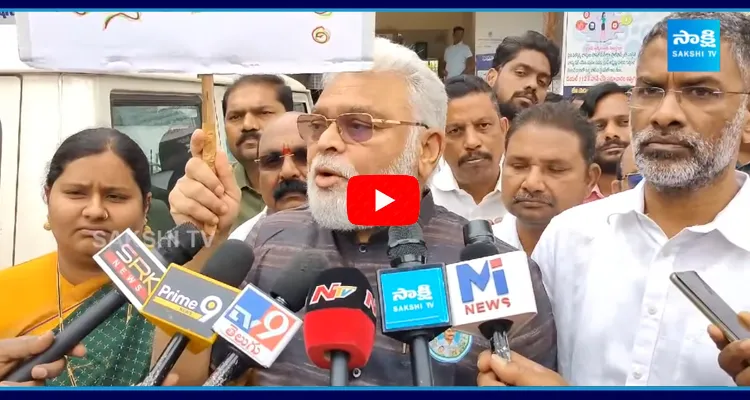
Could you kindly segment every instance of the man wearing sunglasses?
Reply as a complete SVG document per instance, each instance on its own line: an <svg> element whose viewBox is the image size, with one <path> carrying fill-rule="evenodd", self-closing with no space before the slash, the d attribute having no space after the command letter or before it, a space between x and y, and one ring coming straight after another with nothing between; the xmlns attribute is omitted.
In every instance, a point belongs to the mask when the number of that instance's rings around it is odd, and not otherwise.
<svg viewBox="0 0 750 400"><path fill-rule="evenodd" d="M363 175L408 175L416 178L421 187L419 221L430 259L446 263L457 262L464 247L462 229L467 220L435 204L426 183L442 155L448 101L443 82L412 50L382 38L375 38L372 70L358 72L344 72L326 76L323 90L312 113L297 116L297 127L308 152L308 205L269 215L259 221L246 240L256 255L252 271L245 282L268 291L293 256L301 252L314 252L326 258L330 267L353 267L365 273L377 294L376 271L389 267L387 226L363 226L350 223L347 208L350 178ZM554 368L556 357L556 336L553 318L537 264L528 261L538 312L530 321L513 327L509 334L511 347L550 368ZM350 386L407 386L412 384L410 354L403 344L376 332L376 340L367 366L352 370L349 376ZM287 346L271 368L256 370L257 386L328 386L329 374L310 364L300 332ZM229 218L236 190L223 186L229 182L211 174L211 170L200 160L191 160L186 177L203 186L199 194L188 198L214 211L212 215L193 214L190 209L172 211L177 222L193 221L201 224L218 219L220 230L224 219ZM490 346L484 338L467 335L464 351L447 359L432 353L432 369L435 386L472 386L476 384L477 354ZM209 355L205 352L177 363L175 369L184 384L200 384L208 375ZM497 241L498 252L516 251L514 247ZM227 168L219 163L225 158L217 154L216 171L220 175ZM357 196L376 196L374 190L368 193L351 193ZM160 342L169 340L158 332Z"/></svg>
<svg viewBox="0 0 750 400"><path fill-rule="evenodd" d="M302 114L298 112L288 112L266 124L259 141L258 150L258 157L254 160L259 171L258 188L266 207L256 216L237 227L230 235L230 239L245 240L252 229L260 219L275 212L297 207L307 202L307 148L297 129L297 117Z"/></svg>
<svg viewBox="0 0 750 400"><path fill-rule="evenodd" d="M633 152L632 146L627 146L623 152L617 165L616 172L616 178L611 185L611 190L613 194L632 189L644 178L642 176L638 171Z"/></svg>

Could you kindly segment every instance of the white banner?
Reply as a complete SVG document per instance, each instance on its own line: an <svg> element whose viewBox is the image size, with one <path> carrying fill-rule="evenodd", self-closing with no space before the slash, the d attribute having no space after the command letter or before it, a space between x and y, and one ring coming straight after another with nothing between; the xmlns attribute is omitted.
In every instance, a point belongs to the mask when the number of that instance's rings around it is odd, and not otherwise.
<svg viewBox="0 0 750 400"><path fill-rule="evenodd" d="M36 12L32 13L16 13L20 59L32 67L55 70L89 72L180 72L202 74L292 73L316 73L363 70L371 68L375 30L375 13L352 12L93 12Z"/></svg>
<svg viewBox="0 0 750 400"><path fill-rule="evenodd" d="M0 25L11 25L15 24L15 13L13 12L0 12Z"/></svg>
<svg viewBox="0 0 750 400"><path fill-rule="evenodd" d="M586 88L606 81L612 81L622 85L633 85L635 80L635 72L637 57L643 39L655 23L671 13L665 12L611 12L588 11L582 12L565 13L564 46L564 61L562 79L564 96L585 92Z"/></svg>

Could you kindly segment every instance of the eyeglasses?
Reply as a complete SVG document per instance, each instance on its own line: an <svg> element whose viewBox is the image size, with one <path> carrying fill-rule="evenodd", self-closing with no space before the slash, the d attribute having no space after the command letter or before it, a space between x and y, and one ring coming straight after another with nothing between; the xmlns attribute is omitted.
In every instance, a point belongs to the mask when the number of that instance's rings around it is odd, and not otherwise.
<svg viewBox="0 0 750 400"><path fill-rule="evenodd" d="M622 180L627 182L627 183L630 188L634 188L636 186L642 181L643 177L640 173L632 173L624 175Z"/></svg>
<svg viewBox="0 0 750 400"><path fill-rule="evenodd" d="M697 108L702 108L720 106L725 98L725 95L729 94L746 95L750 93L746 92L723 91L709 87L696 86L692 87L686 87L680 90L667 90L657 87L634 87L627 92L629 99L629 104L630 108L639 109L651 109L659 107L663 101L667 92L671 92L677 95L680 102L684 101Z"/></svg>
<svg viewBox="0 0 750 400"><path fill-rule="evenodd" d="M285 150L281 152L274 151L262 156L254 161L258 164L260 169L267 170L279 170L283 166L284 160L288 157L292 157L293 162L298 166L307 166L307 148L298 148L293 151Z"/></svg>
<svg viewBox="0 0 750 400"><path fill-rule="evenodd" d="M339 133L343 141L350 144L355 144L364 142L372 138L375 130L382 129L377 125L386 125L395 126L399 125L416 126L428 128L427 124L416 122L382 119L378 119L369 114L363 113L344 113L332 119L318 114L305 114L298 116L297 124L300 135L302 139L309 143L318 141L323 133L335 122Z"/></svg>

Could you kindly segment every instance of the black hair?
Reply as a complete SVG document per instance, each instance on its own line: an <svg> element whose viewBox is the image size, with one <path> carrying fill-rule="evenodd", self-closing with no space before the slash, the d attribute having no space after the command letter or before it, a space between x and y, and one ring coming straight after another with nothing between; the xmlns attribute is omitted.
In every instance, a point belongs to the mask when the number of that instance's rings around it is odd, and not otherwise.
<svg viewBox="0 0 750 400"><path fill-rule="evenodd" d="M604 98L612 94L620 93L625 94L633 87L629 86L621 86L614 82L603 82L589 88L581 98L583 101L579 109L587 118L591 118L594 115L597 104Z"/></svg>
<svg viewBox="0 0 750 400"><path fill-rule="evenodd" d="M502 116L507 116L501 112L500 103L495 92L492 88L486 81L479 77L474 75L459 75L447 79L445 83L445 88L449 101L452 100L465 97L472 94L485 94L489 96L498 113Z"/></svg>
<svg viewBox="0 0 750 400"><path fill-rule="evenodd" d="M544 54L550 65L551 78L557 76L560 71L561 65L561 57L560 48L555 43L538 32L529 30L523 36L507 36L497 47L492 64L492 68L497 70L517 57L522 50L533 50Z"/></svg>
<svg viewBox="0 0 750 400"><path fill-rule="evenodd" d="M564 100L563 96L559 94L551 92L548 92L544 101L546 102L550 102L555 103L560 102Z"/></svg>
<svg viewBox="0 0 750 400"><path fill-rule="evenodd" d="M150 168L148 159L137 143L127 135L117 130L110 128L94 128L83 130L72 135L65 139L55 152L50 162L45 180L45 187L48 191L62 174L67 166L72 162L85 157L96 155L111 151L123 160L130 168L137 185L141 191L144 208L147 204L146 196L151 190Z"/></svg>
<svg viewBox="0 0 750 400"><path fill-rule="evenodd" d="M466 30L463 27L459 26L455 26L452 31L455 35L455 33L461 31L459 32L463 32Z"/></svg>
<svg viewBox="0 0 750 400"><path fill-rule="evenodd" d="M258 74L254 75L245 75L240 77L229 86L225 92L222 101L222 108L224 116L226 116L228 99L235 90L242 86L250 84L264 84L276 87L277 91L277 99L284 107L286 112L294 110L293 95L291 88L285 84L285 81L280 76L269 74Z"/></svg>
<svg viewBox="0 0 750 400"><path fill-rule="evenodd" d="M596 152L596 129L594 125L588 121L572 103L565 101L557 103L545 103L525 109L518 114L511 125L505 140L505 148L507 149L510 138L521 128L525 125L535 124L554 127L563 130L568 131L576 135L580 141L581 153L587 165L593 163Z"/></svg>

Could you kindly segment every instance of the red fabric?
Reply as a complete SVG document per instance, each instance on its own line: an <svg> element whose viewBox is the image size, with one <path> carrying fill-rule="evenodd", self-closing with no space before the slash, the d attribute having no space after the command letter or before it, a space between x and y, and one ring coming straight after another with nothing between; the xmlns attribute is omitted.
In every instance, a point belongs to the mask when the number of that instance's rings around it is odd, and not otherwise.
<svg viewBox="0 0 750 400"><path fill-rule="evenodd" d="M327 355L332 350L346 351L350 357L348 365L349 369L364 367L368 361L374 345L375 335L375 326L371 319L361 310L345 308L327 308L313 311L305 314L303 324L303 336L307 354L310 360L317 366L323 369L330 369L330 360Z"/></svg>

